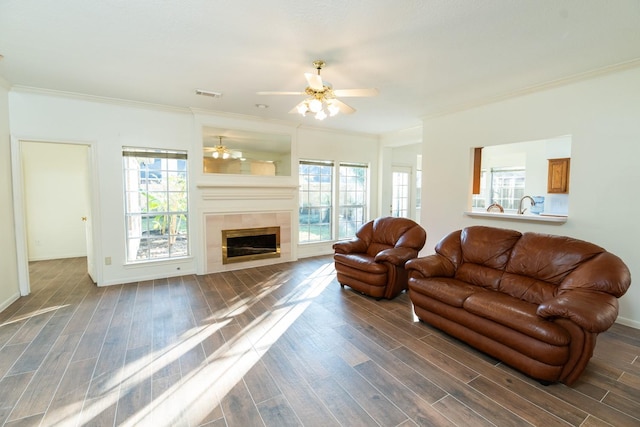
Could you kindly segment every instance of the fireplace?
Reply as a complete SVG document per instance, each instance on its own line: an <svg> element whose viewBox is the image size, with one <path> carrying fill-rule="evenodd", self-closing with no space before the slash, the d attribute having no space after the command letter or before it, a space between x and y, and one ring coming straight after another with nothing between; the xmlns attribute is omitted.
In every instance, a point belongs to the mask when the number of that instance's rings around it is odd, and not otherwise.
<svg viewBox="0 0 640 427"><path fill-rule="evenodd" d="M240 229L222 230L222 260L224 264L256 260L260 259L280 257L280 226L272 227L250 228Z"/></svg>

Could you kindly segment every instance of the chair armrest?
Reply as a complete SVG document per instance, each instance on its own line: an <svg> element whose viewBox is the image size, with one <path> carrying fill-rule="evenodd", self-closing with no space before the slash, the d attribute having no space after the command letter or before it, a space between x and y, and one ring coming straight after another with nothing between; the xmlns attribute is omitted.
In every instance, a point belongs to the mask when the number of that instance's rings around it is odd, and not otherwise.
<svg viewBox="0 0 640 427"><path fill-rule="evenodd" d="M611 327L617 318L618 312L618 301L616 297L605 293L590 291L573 290L565 292L550 300L546 301L539 305L536 313L543 318L551 319L555 317L561 317L569 319L584 329L592 333L600 333L605 331Z"/></svg>
<svg viewBox="0 0 640 427"><path fill-rule="evenodd" d="M406 263L405 267L410 273L422 275L424 277L453 277L455 273L455 266L449 259L439 254L435 254L413 259Z"/></svg>
<svg viewBox="0 0 640 427"><path fill-rule="evenodd" d="M409 273L418 274L424 277L452 277L456 274L456 269L452 262L445 257L439 254L433 254L420 258L416 258L409 261L405 266Z"/></svg>
<svg viewBox="0 0 640 427"><path fill-rule="evenodd" d="M353 239L353 240L337 242L333 244L333 248L336 253L346 254L351 253L366 253L367 249L366 243L360 239Z"/></svg>
<svg viewBox="0 0 640 427"><path fill-rule="evenodd" d="M388 262L397 266L404 266L407 261L416 257L418 253L415 249L404 247L396 247L383 250L376 255L374 260L377 262Z"/></svg>

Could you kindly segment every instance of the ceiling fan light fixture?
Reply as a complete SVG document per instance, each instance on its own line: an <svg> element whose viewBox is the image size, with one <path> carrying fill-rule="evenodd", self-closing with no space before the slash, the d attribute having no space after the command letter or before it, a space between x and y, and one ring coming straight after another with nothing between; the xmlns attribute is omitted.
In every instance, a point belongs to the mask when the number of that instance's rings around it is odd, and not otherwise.
<svg viewBox="0 0 640 427"><path fill-rule="evenodd" d="M232 158L238 158L242 157L242 152L229 150L226 146L222 145L222 136L218 136L219 141L217 146L213 147L212 158L226 160Z"/></svg>
<svg viewBox="0 0 640 427"><path fill-rule="evenodd" d="M317 99L313 99L308 101L308 107L311 112L316 113L317 113L323 110L323 103L321 100Z"/></svg>
<svg viewBox="0 0 640 427"><path fill-rule="evenodd" d="M328 117L335 117L338 113L347 114L353 114L356 110L343 102L337 99L337 97L365 97L378 95L378 90L374 88L364 89L334 89L330 83L322 80L320 72L325 65L324 61L320 60L312 62L317 73L304 73L308 85L303 92L280 91L278 92L270 91L256 92L260 95L307 95L307 97L288 112L292 114L298 113L304 117L312 113L317 120L323 120Z"/></svg>
<svg viewBox="0 0 640 427"><path fill-rule="evenodd" d="M328 100L327 104L327 108L329 112L329 116L333 117L334 116L338 114L340 110L339 107L332 102Z"/></svg>
<svg viewBox="0 0 640 427"><path fill-rule="evenodd" d="M306 102L301 102L303 103L298 104L297 108L296 106L298 113L299 113L303 116L307 116L306 115L309 110Z"/></svg>

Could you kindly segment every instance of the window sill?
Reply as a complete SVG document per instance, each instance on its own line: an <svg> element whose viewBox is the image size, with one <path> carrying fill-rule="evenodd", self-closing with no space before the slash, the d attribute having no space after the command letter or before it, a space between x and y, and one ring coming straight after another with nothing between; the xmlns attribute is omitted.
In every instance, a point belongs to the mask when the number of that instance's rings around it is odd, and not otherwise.
<svg viewBox="0 0 640 427"><path fill-rule="evenodd" d="M527 214L523 215L509 213L478 212L469 211L465 211L464 214L471 217L493 219L514 220L536 222L567 223L566 222L569 216L563 215L542 214L538 215Z"/></svg>
<svg viewBox="0 0 640 427"><path fill-rule="evenodd" d="M147 268L151 266L157 265L161 265L182 264L186 262L191 262L194 258L189 255L189 256L170 258L156 259L136 261L132 262L126 262L123 267L127 269L132 268Z"/></svg>

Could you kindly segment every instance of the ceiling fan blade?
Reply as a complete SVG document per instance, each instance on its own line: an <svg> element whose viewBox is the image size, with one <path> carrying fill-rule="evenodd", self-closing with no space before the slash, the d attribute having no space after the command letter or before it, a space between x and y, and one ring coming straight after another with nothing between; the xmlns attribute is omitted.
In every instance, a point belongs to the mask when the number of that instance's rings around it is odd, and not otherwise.
<svg viewBox="0 0 640 427"><path fill-rule="evenodd" d="M332 99L331 102L333 105L337 106L342 114L350 114L355 112L356 110L348 105L336 99Z"/></svg>
<svg viewBox="0 0 640 427"><path fill-rule="evenodd" d="M294 108L289 111L289 114L300 114L299 109L298 111L299 106L303 105L305 102L306 101L301 101L303 102L298 103Z"/></svg>
<svg viewBox="0 0 640 427"><path fill-rule="evenodd" d="M256 92L257 95L303 95L306 93L304 92L284 91L259 91L261 92Z"/></svg>
<svg viewBox="0 0 640 427"><path fill-rule="evenodd" d="M336 97L364 97L377 96L379 92L377 88L368 88L366 89L339 89L333 91Z"/></svg>
<svg viewBox="0 0 640 427"><path fill-rule="evenodd" d="M316 74L308 73L304 74L310 88L317 91L321 91L323 88L323 83L320 75Z"/></svg>

